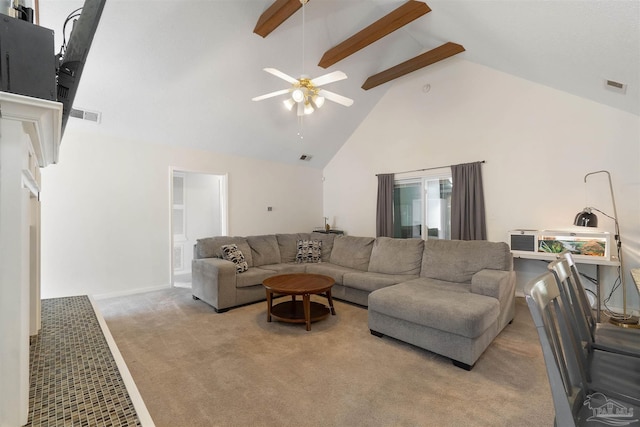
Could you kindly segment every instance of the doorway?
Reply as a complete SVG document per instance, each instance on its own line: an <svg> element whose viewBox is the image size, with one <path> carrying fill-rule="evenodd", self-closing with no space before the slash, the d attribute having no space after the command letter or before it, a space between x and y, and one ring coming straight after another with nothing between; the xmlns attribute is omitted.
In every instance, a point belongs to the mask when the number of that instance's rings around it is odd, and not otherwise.
<svg viewBox="0 0 640 427"><path fill-rule="evenodd" d="M176 169L171 168L171 201L170 205L171 219L171 270L171 286L176 287L191 287L191 264L196 240L202 238L228 234L227 215L227 175L198 172Z"/></svg>

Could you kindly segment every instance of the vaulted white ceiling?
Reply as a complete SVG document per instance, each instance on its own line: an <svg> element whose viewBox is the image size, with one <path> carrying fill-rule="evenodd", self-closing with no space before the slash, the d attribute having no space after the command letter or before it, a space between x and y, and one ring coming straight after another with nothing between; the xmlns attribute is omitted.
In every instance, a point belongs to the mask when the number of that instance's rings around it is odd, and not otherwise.
<svg viewBox="0 0 640 427"><path fill-rule="evenodd" d="M403 4L405 0L310 0L302 13L301 9L264 39L252 32L258 19L274 0L145 0L107 0L73 106L103 113L100 125L71 118L66 129L81 128L131 140L198 148L301 165L300 154L314 156L307 166L324 167L394 82L387 83L367 91L360 88L367 77L450 41L463 45L467 51L443 61L468 60L638 115L640 111L640 2L633 0L437 0L425 1L433 11L325 70L317 65L324 52ZM295 114L282 107L284 96L253 103L252 97L288 87L287 83L261 70L271 66L297 78L302 74L314 77L336 70L344 71L349 79L330 84L325 88L356 100L350 108L329 102L300 123ZM64 19L73 10L82 5L82 1L40 0L40 24L55 31L59 47ZM625 95L604 87L607 79L628 84ZM428 78L429 67L418 71Z"/></svg>

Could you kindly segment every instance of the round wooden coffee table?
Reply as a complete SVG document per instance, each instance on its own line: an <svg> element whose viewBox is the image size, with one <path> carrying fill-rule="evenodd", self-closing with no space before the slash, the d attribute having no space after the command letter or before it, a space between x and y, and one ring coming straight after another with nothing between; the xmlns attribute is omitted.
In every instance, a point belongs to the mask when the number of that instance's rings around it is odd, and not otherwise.
<svg viewBox="0 0 640 427"><path fill-rule="evenodd" d="M263 284L266 290L267 306L267 321L271 322L272 316L285 322L296 323L305 323L307 332L311 329L311 322L326 318L330 312L335 316L335 311L331 294L331 289L335 282L331 277L317 274L297 273L295 274L285 274L273 276L264 280ZM272 306L273 294L286 295L291 295L293 299ZM316 302L310 301L310 294L326 296L329 306ZM296 295L302 295L303 301L296 301Z"/></svg>

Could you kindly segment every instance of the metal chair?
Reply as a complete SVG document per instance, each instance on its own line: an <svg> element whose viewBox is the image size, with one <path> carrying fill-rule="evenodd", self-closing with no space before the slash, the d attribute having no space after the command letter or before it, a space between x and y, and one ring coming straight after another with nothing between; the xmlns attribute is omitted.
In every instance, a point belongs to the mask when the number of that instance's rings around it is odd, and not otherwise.
<svg viewBox="0 0 640 427"><path fill-rule="evenodd" d="M591 307L586 297L585 289L583 285L578 271L570 252L566 251L561 253L559 259L549 264L548 268L553 272L556 278L565 288L572 305L573 312L575 316L575 323L581 339L594 349L618 353L640 358L640 329L627 329L607 323L597 323L592 313Z"/></svg>
<svg viewBox="0 0 640 427"><path fill-rule="evenodd" d="M630 380L627 374L631 357L623 355L616 355L618 362L615 369L607 369L612 353L597 352L605 357L591 357L583 364L581 343L574 333L570 320L571 313L562 297L558 284L552 273L546 273L528 284L525 290L526 299L540 339L555 409L555 425L565 427L594 425L591 421L599 421L604 424L612 420L616 422L624 421L639 422L640 414L640 401L625 397ZM602 388L594 386L593 381L588 381L588 377L609 377L609 384L602 384Z"/></svg>

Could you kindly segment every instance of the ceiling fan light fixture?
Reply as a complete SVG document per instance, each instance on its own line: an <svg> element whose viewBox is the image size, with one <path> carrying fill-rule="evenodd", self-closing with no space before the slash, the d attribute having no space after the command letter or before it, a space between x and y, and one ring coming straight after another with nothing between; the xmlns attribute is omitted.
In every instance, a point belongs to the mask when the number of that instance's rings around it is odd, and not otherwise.
<svg viewBox="0 0 640 427"><path fill-rule="evenodd" d="M320 108L324 105L325 99L324 97L315 95L312 100L316 108Z"/></svg>
<svg viewBox="0 0 640 427"><path fill-rule="evenodd" d="M305 115L309 115L313 113L314 112L314 108L311 104L310 102L305 102L304 107L304 113Z"/></svg>
<svg viewBox="0 0 640 427"><path fill-rule="evenodd" d="M298 102L298 103L303 101L305 97L305 95L302 89L301 88L297 88L292 91L292 97L293 101Z"/></svg>
<svg viewBox="0 0 640 427"><path fill-rule="evenodd" d="M287 110L291 111L296 103L293 99L289 98L285 100L284 99L283 103Z"/></svg>

